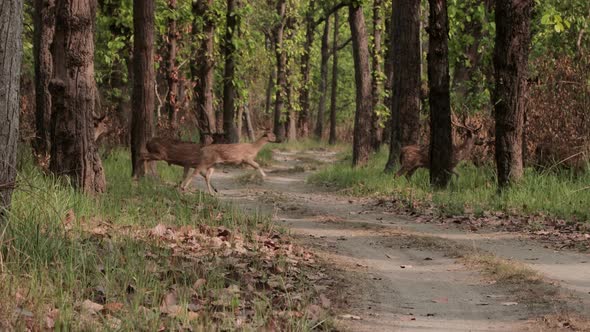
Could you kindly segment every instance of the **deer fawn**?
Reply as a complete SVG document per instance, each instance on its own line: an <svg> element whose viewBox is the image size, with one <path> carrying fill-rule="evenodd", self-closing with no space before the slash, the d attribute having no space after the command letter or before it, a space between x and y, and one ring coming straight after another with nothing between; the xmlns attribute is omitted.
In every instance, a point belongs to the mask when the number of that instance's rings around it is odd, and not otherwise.
<svg viewBox="0 0 590 332"><path fill-rule="evenodd" d="M400 155L400 161L401 167L395 175L397 177L404 175L409 179L418 168L429 168L430 164L429 146L411 145L402 147ZM453 125L466 131L465 137L462 143L458 145L454 145L453 149L451 165L451 172L458 177L458 175L454 170L454 169L460 161L468 158L474 145L482 144L478 141L476 143L476 133L480 130L482 126L476 128L470 127L463 120L463 124L459 124L453 121Z"/></svg>
<svg viewBox="0 0 590 332"><path fill-rule="evenodd" d="M200 151L198 164L192 174L184 179L180 189L186 189L196 174L202 174L206 170L205 178L209 193L212 194L212 190L210 182L211 177L214 171L214 167L219 164L231 164L236 165L243 164L247 164L258 170L264 178L266 175L258 163L254 159L263 146L269 142L275 142L276 139L274 134L268 132L253 143L223 144L216 144L203 147Z"/></svg>

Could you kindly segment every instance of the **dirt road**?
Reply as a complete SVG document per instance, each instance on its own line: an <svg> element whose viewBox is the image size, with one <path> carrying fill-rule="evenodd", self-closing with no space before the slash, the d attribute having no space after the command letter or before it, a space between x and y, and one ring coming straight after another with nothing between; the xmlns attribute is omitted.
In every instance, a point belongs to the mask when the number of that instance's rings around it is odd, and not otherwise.
<svg viewBox="0 0 590 332"><path fill-rule="evenodd" d="M368 208L365 200L344 197L306 184L305 179L310 173L301 169L314 159L323 162L332 162L335 155L325 151L313 151L303 154L274 151L274 167L266 168L268 175L263 182L247 181L254 172L244 169L229 169L217 172L213 180L219 191L219 197L236 203L246 211L272 213L276 222L287 227L306 244L312 246L334 269L333 273L346 275L349 284L341 285L340 297L343 302L339 307L341 318L338 324L353 331L526 331L555 330L540 323L544 315L561 315L564 311L573 310L584 313L590 306L590 255L567 252L556 252L513 234L483 233L468 233L451 227L417 223L412 220ZM532 286L499 282L464 264L451 251L462 250L467 252L471 249L490 251L499 257L521 262L540 272L545 278L559 283L560 287L545 284Z"/></svg>

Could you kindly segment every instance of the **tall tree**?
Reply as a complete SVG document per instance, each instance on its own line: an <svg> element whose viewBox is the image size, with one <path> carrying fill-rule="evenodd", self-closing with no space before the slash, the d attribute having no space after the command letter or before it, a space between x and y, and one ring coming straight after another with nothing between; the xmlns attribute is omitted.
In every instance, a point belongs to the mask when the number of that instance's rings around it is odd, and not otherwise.
<svg viewBox="0 0 590 332"><path fill-rule="evenodd" d="M100 157L94 138L93 114L95 110L95 103L98 97L94 75L94 23L96 11L96 2L92 0L57 0L56 5L56 25L54 39L52 46L53 70L53 78L50 83L50 90L52 98L52 107L51 154L50 169L54 174L68 176L75 187L86 193L100 193L106 189L105 177Z"/></svg>
<svg viewBox="0 0 590 332"><path fill-rule="evenodd" d="M420 1L394 1L392 8L392 24L390 44L393 58L393 78L391 96L391 125L390 153L386 167L386 171L392 171L397 163L402 146L417 144L420 130L419 119L421 81L420 28Z"/></svg>
<svg viewBox="0 0 590 332"><path fill-rule="evenodd" d="M166 60L166 77L168 85L168 89L166 97L166 111L168 114L170 123L173 127L177 126L178 118L177 120L178 113L177 96L179 76L178 66L176 62L178 33L176 20L173 15L168 21L167 45ZM177 9L177 0L168 0L168 9L173 13L175 13Z"/></svg>
<svg viewBox="0 0 590 332"><path fill-rule="evenodd" d="M274 37L273 35L275 49L277 72L277 78L276 83L277 87L276 91L274 115L274 133L278 141L282 141L284 139L285 133L284 127L281 122L281 119L284 106L286 79L286 52L284 48L284 37L286 5L286 0L278 0L276 7L277 13L279 20L273 30Z"/></svg>
<svg viewBox="0 0 590 332"><path fill-rule="evenodd" d="M6 209L10 209L12 193L16 183L16 164L20 108L19 99L20 86L19 86L22 57L23 1L3 1L0 5L0 120L0 224L4 221Z"/></svg>
<svg viewBox="0 0 590 332"><path fill-rule="evenodd" d="M329 144L336 144L336 118L337 100L338 78L338 49L339 21L339 16L338 11L334 11L334 25L332 51L332 73L331 90L330 113L330 125L329 140Z"/></svg>
<svg viewBox="0 0 590 332"><path fill-rule="evenodd" d="M530 22L534 0L496 0L495 11L496 33L494 55L495 80L496 84L493 97L496 123L495 154L498 178L498 183L501 189L507 186L512 182L519 180L523 175L523 126L526 103L527 81L527 69L529 50L531 38L530 31Z"/></svg>
<svg viewBox="0 0 590 332"><path fill-rule="evenodd" d="M50 153L51 97L49 91L49 85L52 75L52 62L50 46L52 42L55 29L55 14L54 10L55 0L35 0L34 5L34 43L35 79L35 92L36 96L35 109L35 121L36 133L34 143L34 147L37 154L42 155L46 155Z"/></svg>
<svg viewBox="0 0 590 332"><path fill-rule="evenodd" d="M321 50L320 73L320 84L319 88L320 92L320 98L319 102L317 120L315 130L315 135L318 139L322 139L323 132L326 102L327 94L328 72L328 63L330 54L329 49L329 43L330 21L328 17L325 21L324 26L321 43Z"/></svg>
<svg viewBox="0 0 590 332"><path fill-rule="evenodd" d="M134 44L133 55L134 82L133 86L132 103L133 105L131 127L131 142L132 174L135 178L145 176L148 170L145 162L141 162L140 157L145 150L146 141L152 137L153 132L155 93L155 74L153 58L154 50L154 0L133 0L133 7Z"/></svg>
<svg viewBox="0 0 590 332"><path fill-rule="evenodd" d="M193 2L192 8L193 14L193 24L192 28L195 39L193 45L199 44L199 47L193 52L195 55L195 60L191 62L191 72L196 84L194 89L195 95L196 114L199 128L208 134L217 132L216 119L215 113L213 107L214 63L213 59L214 55L214 37L215 27L212 8L213 0L198 0ZM198 33L201 35L200 40L196 41ZM200 26L199 21L203 23Z"/></svg>
<svg viewBox="0 0 590 332"><path fill-rule="evenodd" d="M430 147L430 181L433 186L439 188L446 187L450 179L452 168L452 136L449 82L448 39L449 26L446 0L429 0L430 10L428 31L429 35L428 68L429 87L430 125L431 138Z"/></svg>
<svg viewBox="0 0 590 332"><path fill-rule="evenodd" d="M301 108L298 120L298 126L301 136L304 137L308 136L309 131L310 111L310 76L311 66L310 62L311 58L310 53L314 39L316 25L314 21L315 4L315 0L310 0L305 17L305 40L302 51L301 58L301 72L302 82L299 97Z"/></svg>
<svg viewBox="0 0 590 332"><path fill-rule="evenodd" d="M349 24L351 29L355 75L356 97L356 107L354 129L352 166L364 166L368 161L371 150L371 141L370 137L371 125L372 104L371 81L371 74L369 66L369 58L368 39L362 7L359 3L354 2L349 5Z"/></svg>
<svg viewBox="0 0 590 332"><path fill-rule="evenodd" d="M239 5L238 0L227 0L226 30L224 43L223 43L225 62L223 86L223 127L226 140L231 143L237 143L239 138L235 122L235 100L236 96L235 79L235 68L237 55L234 38L234 34L237 30L239 26L239 17L237 10Z"/></svg>
<svg viewBox="0 0 590 332"><path fill-rule="evenodd" d="M381 119L378 110L382 101L382 95L381 91L382 87L382 38L383 4L383 0L373 0L373 31L372 64L372 96L373 94L372 106L373 110L372 115L371 140L372 150L378 151L382 143L382 135L383 131L381 127Z"/></svg>
<svg viewBox="0 0 590 332"><path fill-rule="evenodd" d="M385 76L383 89L387 92L385 95L383 102L384 106L389 110L390 117L391 115L392 98L393 70L393 48L391 44L392 32L392 21L391 16L388 16L385 21L385 33L383 45L385 45L386 49L384 59L384 76ZM389 143L391 136L391 121L385 121L382 136L382 143Z"/></svg>

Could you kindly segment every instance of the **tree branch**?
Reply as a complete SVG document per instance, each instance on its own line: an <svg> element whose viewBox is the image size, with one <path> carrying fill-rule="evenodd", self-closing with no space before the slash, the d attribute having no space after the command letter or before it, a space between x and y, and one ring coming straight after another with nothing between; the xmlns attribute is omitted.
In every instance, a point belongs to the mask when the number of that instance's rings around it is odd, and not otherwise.
<svg viewBox="0 0 590 332"><path fill-rule="evenodd" d="M314 29L320 24L329 18L333 13L346 6L350 4L350 2L345 0L337 4L331 8L331 9L324 13L324 15L314 22L313 22L312 26Z"/></svg>

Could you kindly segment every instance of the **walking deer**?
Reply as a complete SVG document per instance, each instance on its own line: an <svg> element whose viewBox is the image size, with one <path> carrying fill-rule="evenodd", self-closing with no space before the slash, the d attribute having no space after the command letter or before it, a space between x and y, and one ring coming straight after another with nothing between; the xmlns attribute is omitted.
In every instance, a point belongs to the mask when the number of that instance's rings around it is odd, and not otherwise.
<svg viewBox="0 0 590 332"><path fill-rule="evenodd" d="M429 168L430 162L429 146L410 145L402 148L400 155L400 164L401 166L395 176L398 177L404 175L409 179L418 168ZM468 126L463 120L463 124L459 124L453 121L454 126L465 130L465 137L462 143L454 146L453 147L451 166L451 172L458 177L458 175L454 170L460 161L467 159L471 153L473 146L481 144L477 138L476 133L480 130L482 126L475 128Z"/></svg>
<svg viewBox="0 0 590 332"><path fill-rule="evenodd" d="M214 171L214 167L219 164L232 164L234 165L247 164L258 170L263 177L267 176L258 163L254 159L263 146L270 142L275 142L276 138L274 134L267 132L256 141L252 143L222 144L216 144L203 147L200 151L198 159L198 164L191 175L186 177L181 185L181 189L186 189L195 175L205 172L205 178L209 193L212 194L212 188L210 182L211 177Z"/></svg>

